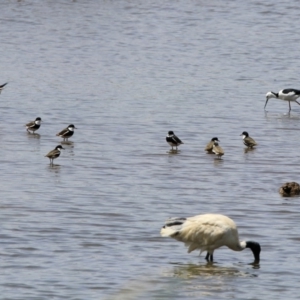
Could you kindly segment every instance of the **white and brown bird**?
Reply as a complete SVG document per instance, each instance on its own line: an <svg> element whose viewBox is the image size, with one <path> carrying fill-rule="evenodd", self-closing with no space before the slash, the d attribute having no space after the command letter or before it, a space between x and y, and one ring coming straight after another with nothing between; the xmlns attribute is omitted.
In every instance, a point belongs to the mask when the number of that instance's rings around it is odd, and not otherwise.
<svg viewBox="0 0 300 300"><path fill-rule="evenodd" d="M287 182L280 187L279 192L282 196L288 197L298 195L300 194L300 185L296 182Z"/></svg>
<svg viewBox="0 0 300 300"><path fill-rule="evenodd" d="M8 83L3 83L5 84L0 85L0 95L2 91L7 84Z"/></svg>
<svg viewBox="0 0 300 300"><path fill-rule="evenodd" d="M243 139L244 144L249 148L252 148L257 145L257 144L253 138L249 136L248 132L244 131L241 135Z"/></svg>
<svg viewBox="0 0 300 300"><path fill-rule="evenodd" d="M27 132L33 131L31 132L33 133L40 128L42 120L40 117L37 117L35 120L30 122L25 125Z"/></svg>
<svg viewBox="0 0 300 300"><path fill-rule="evenodd" d="M213 137L210 142L206 145L205 151L207 151L209 153L213 153L213 146L215 141L219 142L218 138L217 137Z"/></svg>
<svg viewBox="0 0 300 300"><path fill-rule="evenodd" d="M176 150L179 145L184 144L174 133L173 131L169 131L167 137L166 135L166 140L168 144L172 147L172 151L174 146L175 148L176 146Z"/></svg>
<svg viewBox="0 0 300 300"><path fill-rule="evenodd" d="M162 237L170 237L182 242L188 247L188 253L189 253L195 250L200 250L200 253L207 251L207 254L205 258L208 261L213 261L213 255L215 250L223 246L225 246L235 251L241 251L246 248L250 248L254 256L254 263L258 264L260 260L260 255L261 247L257 242L251 241L240 241L239 238L237 227L234 221L225 215L215 214L205 214L187 218L171 218L166 221L160 232Z"/></svg>
<svg viewBox="0 0 300 300"><path fill-rule="evenodd" d="M44 156L47 157L50 159L50 165L53 165L53 160L59 157L61 153L61 150L64 149L61 145L58 145L56 148L51 151L46 155Z"/></svg>
<svg viewBox="0 0 300 300"><path fill-rule="evenodd" d="M300 96L300 90L289 88L287 89L285 89L281 90L277 93L271 91L266 94L266 100L264 108L266 108L267 103L270 98L280 99L281 100L288 101L289 103L289 111L291 111L291 105L290 101L295 102L300 105L300 104L297 100Z"/></svg>
<svg viewBox="0 0 300 300"><path fill-rule="evenodd" d="M65 142L65 140L67 141L72 135L73 137L74 131L74 129L78 129L72 124L69 125L69 126L58 133L55 135L58 136L62 137Z"/></svg>
<svg viewBox="0 0 300 300"><path fill-rule="evenodd" d="M217 141L214 141L213 146L212 152L215 153L216 156L221 159L221 158L224 154L224 151L223 150L219 145Z"/></svg>

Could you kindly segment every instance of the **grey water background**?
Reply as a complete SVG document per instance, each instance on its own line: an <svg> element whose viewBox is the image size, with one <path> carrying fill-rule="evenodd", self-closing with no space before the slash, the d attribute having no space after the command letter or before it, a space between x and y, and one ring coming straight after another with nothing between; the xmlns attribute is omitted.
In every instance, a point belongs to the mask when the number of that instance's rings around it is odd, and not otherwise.
<svg viewBox="0 0 300 300"><path fill-rule="evenodd" d="M0 83L9 82L0 96L0 242L0 299L299 299L300 232L299 228L300 198L283 198L278 193L279 186L287 181L299 181L299 146L300 106L292 102L292 113L288 114L288 102L271 99L264 112L265 92L291 87L300 89L300 14L298 1L269 0L263 1L162 1L154 0L140 1L2 0L0 4L1 48ZM203 256L195 252L188 254L183 244L171 239L160 238L159 231L166 218L173 216L191 216L203 213L222 213L236 220L241 240L255 240L262 245L261 262L258 269L249 264L253 259L251 251L236 252L223 248L215 252L213 265L207 265ZM78 128L53 168L44 156L62 141L54 135L72 122ZM207 142L215 135L226 153L220 161L202 151ZM164 137L172 129L184 142L178 153L171 153ZM39 116L44 120L37 136L27 134L23 125ZM246 153L240 135L245 129L259 144L255 150Z"/></svg>

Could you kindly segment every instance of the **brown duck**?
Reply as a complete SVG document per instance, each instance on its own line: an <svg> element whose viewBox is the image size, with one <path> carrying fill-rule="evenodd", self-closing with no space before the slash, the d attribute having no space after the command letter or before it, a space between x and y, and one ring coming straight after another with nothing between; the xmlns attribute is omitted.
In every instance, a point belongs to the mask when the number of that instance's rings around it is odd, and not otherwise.
<svg viewBox="0 0 300 300"><path fill-rule="evenodd" d="M300 193L300 185L298 183L294 182L288 182L284 184L280 187L279 193L283 196L290 196L299 195Z"/></svg>

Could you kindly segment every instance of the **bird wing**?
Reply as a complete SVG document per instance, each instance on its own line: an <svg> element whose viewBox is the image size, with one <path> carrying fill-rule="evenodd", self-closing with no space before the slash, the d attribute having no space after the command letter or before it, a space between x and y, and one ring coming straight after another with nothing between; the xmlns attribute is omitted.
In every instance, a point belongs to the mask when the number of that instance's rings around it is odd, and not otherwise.
<svg viewBox="0 0 300 300"><path fill-rule="evenodd" d="M60 151L56 149L55 149L51 151L44 157L54 157L60 154Z"/></svg>
<svg viewBox="0 0 300 300"><path fill-rule="evenodd" d="M213 143L214 144L211 140L207 145L205 149L205 151L212 151L213 147Z"/></svg>
<svg viewBox="0 0 300 300"><path fill-rule="evenodd" d="M256 145L257 145L257 144L254 139L250 137L246 137L244 140L245 144L248 145L246 144L250 145L254 145L252 146Z"/></svg>
<svg viewBox="0 0 300 300"><path fill-rule="evenodd" d="M35 121L30 121L32 122L27 123L25 126L29 128L36 126L35 125Z"/></svg>
<svg viewBox="0 0 300 300"><path fill-rule="evenodd" d="M175 135L174 134L171 138L175 141L175 143L179 144L183 144L183 142Z"/></svg>
<svg viewBox="0 0 300 300"><path fill-rule="evenodd" d="M219 146L215 146L214 144L212 151L216 154L219 155L223 155L224 153L223 149Z"/></svg>
<svg viewBox="0 0 300 300"><path fill-rule="evenodd" d="M69 131L68 128L66 128L64 129L55 135L58 136L63 136L64 135Z"/></svg>
<svg viewBox="0 0 300 300"><path fill-rule="evenodd" d="M281 92L286 95L290 94L290 96L296 95L300 95L300 90L294 89L283 89Z"/></svg>

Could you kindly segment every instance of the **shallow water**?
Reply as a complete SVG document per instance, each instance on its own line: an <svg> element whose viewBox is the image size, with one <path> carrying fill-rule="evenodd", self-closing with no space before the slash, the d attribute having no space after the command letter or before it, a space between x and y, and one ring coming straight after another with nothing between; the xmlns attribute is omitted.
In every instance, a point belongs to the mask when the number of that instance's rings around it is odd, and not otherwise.
<svg viewBox="0 0 300 300"><path fill-rule="evenodd" d="M0 140L1 182L0 216L1 222L1 260L0 289L2 299L270 299L298 299L299 233L297 229L300 209L299 198L282 198L277 191L285 181L299 181L298 134L300 107L292 102L292 112L288 115L288 103L271 98L264 112L265 92L289 87L298 88L299 67L299 21L298 2L294 1L178 1L54 1L20 1L6 0L1 2L1 70L0 83L9 82L1 94ZM233 218L238 226L241 239L258 241L262 247L260 268L253 268L251 251L237 253L224 248L214 252L215 264L208 264L195 252L188 255L183 245L174 240L160 238L159 231L166 218L173 216L190 216L207 212L224 214ZM52 168L44 156L62 141L54 135L71 123L79 127ZM202 151L206 144L215 135L226 153L220 160ZM173 130L184 142L177 153L171 152L164 138L169 130ZM44 120L36 136L27 134L23 125L39 116ZM246 130L259 144L256 149L246 152L240 136Z"/></svg>

